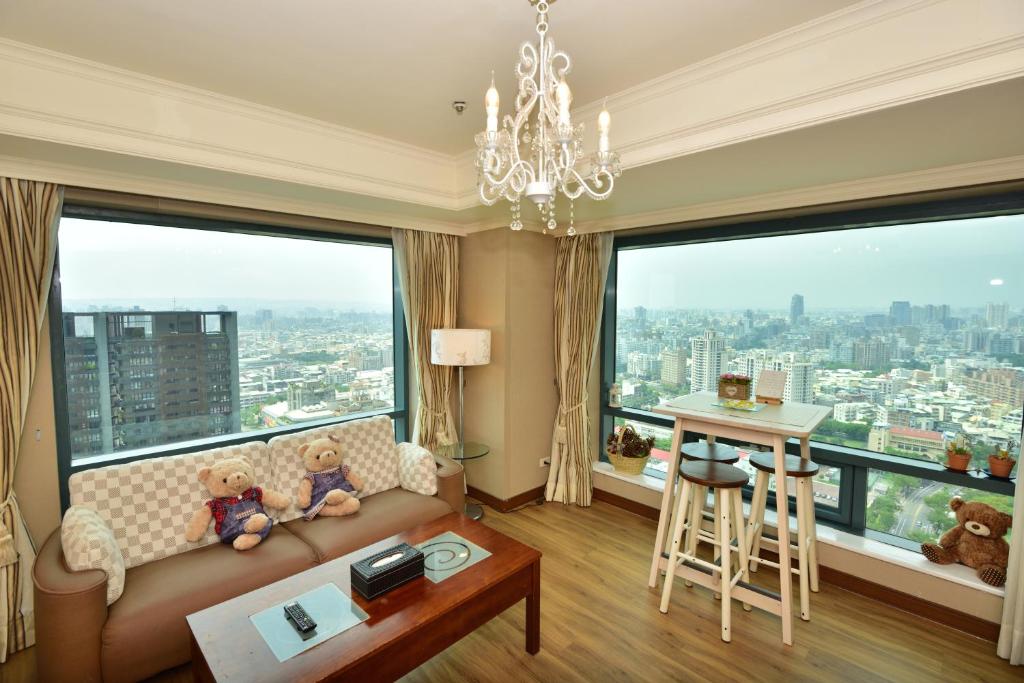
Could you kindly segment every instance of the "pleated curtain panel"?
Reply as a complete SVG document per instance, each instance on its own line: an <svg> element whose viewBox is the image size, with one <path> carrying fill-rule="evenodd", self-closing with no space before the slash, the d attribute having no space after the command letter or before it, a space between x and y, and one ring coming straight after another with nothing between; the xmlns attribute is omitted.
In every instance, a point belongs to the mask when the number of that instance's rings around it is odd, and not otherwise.
<svg viewBox="0 0 1024 683"><path fill-rule="evenodd" d="M455 443L456 434L449 397L453 379L453 369L448 366L435 365L430 362L430 342L432 329L454 328L456 324L459 271L459 238L452 235L396 229L393 234L404 311L410 342L412 358L417 385L417 406L413 431L413 442L429 448Z"/></svg>
<svg viewBox="0 0 1024 683"><path fill-rule="evenodd" d="M605 285L612 251L612 234L599 234L557 238L554 296L555 366L559 405L554 422L549 476L545 492L546 500L589 507L592 497L592 457L593 449L587 391L596 356Z"/></svg>
<svg viewBox="0 0 1024 683"><path fill-rule="evenodd" d="M1015 489L1013 515L1015 532L1011 537L1002 619L997 649L998 655L1014 665L1024 665L1024 528L1024 487L1021 483L1022 478L1018 469Z"/></svg>
<svg viewBox="0 0 1024 683"><path fill-rule="evenodd" d="M62 201L62 189L55 185L0 177L0 311L0 447L2 451L0 466L0 618L0 662L5 662L9 654L34 643L31 619L31 593L25 590L35 557L34 549L18 507L13 487L18 455L38 353L38 342L46 306L56 247L56 235Z"/></svg>

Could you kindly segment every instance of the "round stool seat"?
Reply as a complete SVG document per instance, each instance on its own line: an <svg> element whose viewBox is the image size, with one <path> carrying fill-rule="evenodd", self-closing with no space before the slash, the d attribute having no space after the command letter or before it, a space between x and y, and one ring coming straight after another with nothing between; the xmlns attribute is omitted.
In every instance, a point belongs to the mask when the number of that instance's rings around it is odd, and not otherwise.
<svg viewBox="0 0 1024 683"><path fill-rule="evenodd" d="M682 459L689 461L709 461L718 462L726 464L733 464L739 461L739 455L736 449L728 445L715 443L710 444L705 441L699 441L684 444L681 449Z"/></svg>
<svg viewBox="0 0 1024 683"><path fill-rule="evenodd" d="M712 461L683 462L679 468L680 475L686 480L704 487L722 489L742 487L748 483L749 477L747 473L740 469L731 465Z"/></svg>
<svg viewBox="0 0 1024 683"><path fill-rule="evenodd" d="M820 467L810 460L787 454L785 458L785 467L787 476L799 478L804 477L811 477L818 473ZM775 473L775 465L774 454L767 452L756 452L750 454L749 461L754 468L764 472Z"/></svg>

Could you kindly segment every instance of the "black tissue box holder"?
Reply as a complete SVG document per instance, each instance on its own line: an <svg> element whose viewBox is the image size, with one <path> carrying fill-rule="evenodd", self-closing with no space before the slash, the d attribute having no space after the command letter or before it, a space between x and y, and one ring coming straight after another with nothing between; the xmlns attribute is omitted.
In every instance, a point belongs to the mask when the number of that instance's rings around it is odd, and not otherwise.
<svg viewBox="0 0 1024 683"><path fill-rule="evenodd" d="M366 599L372 599L424 574L424 557L421 551L405 543L403 543L391 548L378 552L351 565L351 587ZM373 566L381 561L395 555L400 555L393 560Z"/></svg>

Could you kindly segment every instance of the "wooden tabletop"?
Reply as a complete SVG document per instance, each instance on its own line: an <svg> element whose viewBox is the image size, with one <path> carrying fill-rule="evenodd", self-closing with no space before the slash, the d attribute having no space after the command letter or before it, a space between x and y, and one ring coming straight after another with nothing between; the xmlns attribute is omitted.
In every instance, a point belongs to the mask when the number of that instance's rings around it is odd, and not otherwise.
<svg viewBox="0 0 1024 683"><path fill-rule="evenodd" d="M218 681L240 681L255 682L321 680L340 671L354 668L417 630L428 634L432 624L442 619L457 620L460 608L503 581L539 562L540 552L460 514L452 513L342 557L188 616L188 621L196 646L200 649L212 676ZM425 578L415 580L368 602L350 588L350 565L374 553L403 542L413 545L450 530L489 551L491 556L437 584ZM278 661L250 621L249 616L332 581L368 613L369 619L284 662Z"/></svg>
<svg viewBox="0 0 1024 683"><path fill-rule="evenodd" d="M755 412L721 407L712 404L719 399L715 392L698 392L673 399L652 409L656 413L673 417L686 418L703 422L747 429L753 429L761 432L799 437L809 436L820 423L831 413L831 409L825 406L791 402L780 405L767 405L762 409Z"/></svg>

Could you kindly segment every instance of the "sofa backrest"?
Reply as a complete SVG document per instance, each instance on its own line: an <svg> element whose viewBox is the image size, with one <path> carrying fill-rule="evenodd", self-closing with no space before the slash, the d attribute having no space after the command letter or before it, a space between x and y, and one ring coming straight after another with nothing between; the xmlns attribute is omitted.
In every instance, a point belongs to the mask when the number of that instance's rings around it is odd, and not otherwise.
<svg viewBox="0 0 1024 683"><path fill-rule="evenodd" d="M192 514L210 497L197 475L199 469L221 459L244 455L254 464L257 485L270 486L272 474L267 444L255 441L248 443L180 455L155 458L83 471L73 474L69 481L71 505L81 505L95 510L111 528L128 568L219 541L212 523L204 537L197 544L185 541L185 527Z"/></svg>
<svg viewBox="0 0 1024 683"><path fill-rule="evenodd" d="M302 459L298 452L299 445L331 435L337 438L345 462L351 469L365 480L364 489L357 494L360 498L398 487L400 483L397 450L392 422L388 416L376 416L272 438L268 443L272 472L272 488L293 498L293 504L279 515L281 522L300 518L303 514L294 503L300 483L306 472Z"/></svg>

